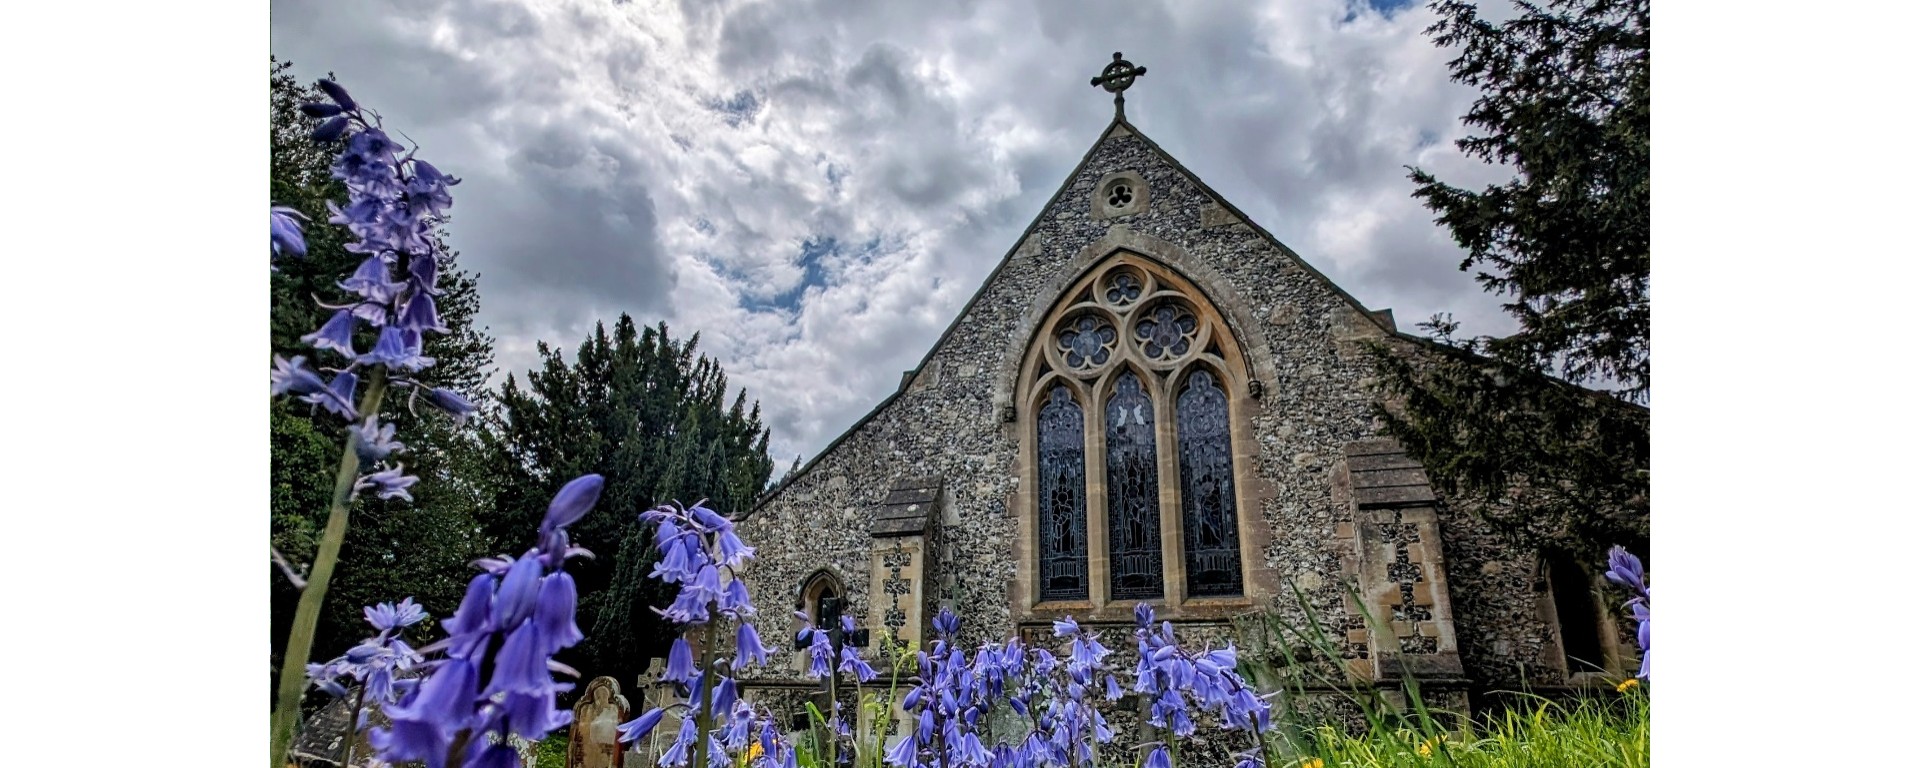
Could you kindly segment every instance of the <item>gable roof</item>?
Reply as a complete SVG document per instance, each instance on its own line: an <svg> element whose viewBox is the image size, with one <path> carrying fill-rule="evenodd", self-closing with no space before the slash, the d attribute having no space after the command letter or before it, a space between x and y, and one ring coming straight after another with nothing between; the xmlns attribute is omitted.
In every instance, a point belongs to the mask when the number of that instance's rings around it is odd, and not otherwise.
<svg viewBox="0 0 1920 768"><path fill-rule="evenodd" d="M915 366L903 376L901 385L835 438L800 467L783 478L761 495L740 519L745 520L810 471L821 460L887 408L905 392L913 374L919 372L948 341L1010 262L1015 254L1041 224L1046 215L1066 194L1106 142L1117 137L1116 131L1138 138L1157 158L1191 182L1206 197L1220 206L1340 298L1352 306L1358 313L1388 336L1457 354L1477 355L1422 337L1400 331L1380 313L1375 313L1245 214L1126 119L1123 114L1117 114L1047 200L944 330Z"/></svg>

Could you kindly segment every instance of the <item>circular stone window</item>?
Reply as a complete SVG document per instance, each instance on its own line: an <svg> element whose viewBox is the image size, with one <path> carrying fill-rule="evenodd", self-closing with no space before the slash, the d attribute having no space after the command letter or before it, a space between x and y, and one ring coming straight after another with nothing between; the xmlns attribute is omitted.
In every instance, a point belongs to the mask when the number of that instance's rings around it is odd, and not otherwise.
<svg viewBox="0 0 1920 768"><path fill-rule="evenodd" d="M1146 208L1147 189L1144 179L1137 173L1129 171L1111 174L1096 185L1092 208L1095 218L1101 219L1129 215L1144 212Z"/></svg>

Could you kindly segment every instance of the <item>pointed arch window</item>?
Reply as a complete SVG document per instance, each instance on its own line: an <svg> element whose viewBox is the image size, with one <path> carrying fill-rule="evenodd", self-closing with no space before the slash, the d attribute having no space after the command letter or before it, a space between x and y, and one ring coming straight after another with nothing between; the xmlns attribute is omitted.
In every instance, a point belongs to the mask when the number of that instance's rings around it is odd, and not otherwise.
<svg viewBox="0 0 1920 768"><path fill-rule="evenodd" d="M1082 409L1065 385L1057 385L1052 388L1038 418L1040 525L1041 550L1040 592L1044 600L1085 600L1088 596L1087 568L1086 479Z"/></svg>
<svg viewBox="0 0 1920 768"><path fill-rule="evenodd" d="M1035 583L1027 593L1038 602L1093 603L1095 608L1136 601L1243 596L1247 582L1236 469L1235 397L1247 380L1239 349L1220 316L1186 280L1157 263L1123 252L1077 282L1044 321L1028 353L1021 391L1031 417L1026 432L1029 548Z"/></svg>

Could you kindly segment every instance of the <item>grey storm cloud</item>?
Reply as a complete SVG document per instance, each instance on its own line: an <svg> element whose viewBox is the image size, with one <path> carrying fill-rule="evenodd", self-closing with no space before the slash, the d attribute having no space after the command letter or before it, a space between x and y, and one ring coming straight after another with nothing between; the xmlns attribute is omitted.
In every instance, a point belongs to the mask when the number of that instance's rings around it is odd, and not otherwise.
<svg viewBox="0 0 1920 768"><path fill-rule="evenodd" d="M1411 194L1406 168L1416 165L1464 187L1498 181L1502 172L1462 157L1452 146L1474 93L1448 81L1448 54L1422 35L1431 12L1399 3L1302 0L1264 4L830 1L799 2L274 0L272 50L309 81L330 70L442 168L462 177L449 230L464 265L481 273L482 321L496 337L501 373L533 367L537 340L570 350L595 324L624 312L692 334L763 407L778 461L817 451L898 385L1092 143L1111 115L1111 97L1087 84L1117 49L1150 69L1127 99L1128 117L1227 198L1369 306L1393 308L1404 328L1436 312L1453 312L1470 333L1505 333L1511 324L1458 266L1462 254Z"/></svg>

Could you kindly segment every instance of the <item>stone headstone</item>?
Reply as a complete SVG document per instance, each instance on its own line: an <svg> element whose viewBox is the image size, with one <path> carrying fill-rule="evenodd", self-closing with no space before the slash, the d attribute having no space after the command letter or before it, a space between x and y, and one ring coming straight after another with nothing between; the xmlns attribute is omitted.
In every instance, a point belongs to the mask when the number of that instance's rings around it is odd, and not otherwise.
<svg viewBox="0 0 1920 768"><path fill-rule="evenodd" d="M617 725L631 719L629 705L614 678L603 676L590 681L573 710L573 719L570 729L567 768L624 768L624 755L618 742Z"/></svg>

